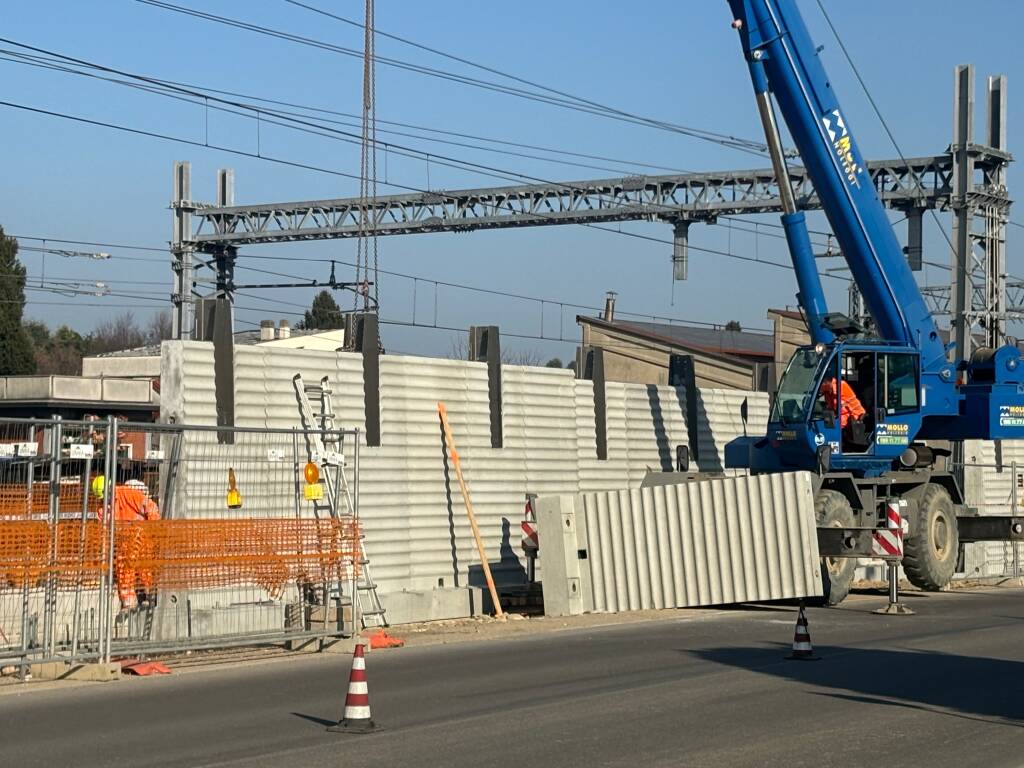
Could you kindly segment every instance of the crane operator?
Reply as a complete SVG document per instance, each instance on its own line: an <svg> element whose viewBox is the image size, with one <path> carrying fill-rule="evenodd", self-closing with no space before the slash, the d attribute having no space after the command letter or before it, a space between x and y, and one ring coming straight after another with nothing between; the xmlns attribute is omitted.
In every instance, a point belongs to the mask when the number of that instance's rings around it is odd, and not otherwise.
<svg viewBox="0 0 1024 768"><path fill-rule="evenodd" d="M861 422L866 412L858 397L851 386L844 379L840 384L837 394L837 380L835 376L829 376L822 382L821 391L827 409L833 412L839 412L841 430L845 433L853 427L853 422Z"/></svg>

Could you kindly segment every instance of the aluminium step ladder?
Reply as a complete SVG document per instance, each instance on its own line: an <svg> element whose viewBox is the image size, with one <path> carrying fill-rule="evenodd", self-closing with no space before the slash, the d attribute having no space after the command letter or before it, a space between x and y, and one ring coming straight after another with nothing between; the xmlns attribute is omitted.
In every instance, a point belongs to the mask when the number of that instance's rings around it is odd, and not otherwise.
<svg viewBox="0 0 1024 768"><path fill-rule="evenodd" d="M295 374L293 382L299 404L302 425L306 430L307 448L313 461L320 469L324 487L324 499L313 500L314 512L318 519L324 511L332 517L337 517L339 496L345 503L345 516L355 518L355 510L345 470L343 435L336 430L329 377L324 376L318 384L306 384L300 374ZM354 586L355 600L353 607L358 607L362 629L387 627L386 611L379 597L376 584L373 580L365 544L365 535L360 531L357 558L359 573ZM340 583L336 594L341 595Z"/></svg>

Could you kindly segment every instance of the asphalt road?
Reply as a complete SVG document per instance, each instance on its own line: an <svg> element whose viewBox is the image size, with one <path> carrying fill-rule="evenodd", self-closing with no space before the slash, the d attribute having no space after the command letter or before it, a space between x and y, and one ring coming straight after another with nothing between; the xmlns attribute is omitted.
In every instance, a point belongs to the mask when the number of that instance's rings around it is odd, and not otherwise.
<svg viewBox="0 0 1024 768"><path fill-rule="evenodd" d="M820 662L786 661L795 621L792 607L766 606L707 612L697 618L563 631L514 639L418 647L374 653L367 660L373 715L384 730L368 736L333 735L323 727L339 717L347 679L349 656L307 657L281 662L0 696L0 766L98 766L418 766L718 766L1019 766L1024 764L1024 589L908 596L916 617L880 617L868 612L885 600L855 596L839 610L810 609L810 630Z"/></svg>

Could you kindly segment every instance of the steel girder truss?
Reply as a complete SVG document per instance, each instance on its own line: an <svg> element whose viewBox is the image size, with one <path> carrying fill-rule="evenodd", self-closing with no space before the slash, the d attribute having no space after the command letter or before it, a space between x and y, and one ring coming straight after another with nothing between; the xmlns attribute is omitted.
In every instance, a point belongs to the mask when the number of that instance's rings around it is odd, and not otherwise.
<svg viewBox="0 0 1024 768"><path fill-rule="evenodd" d="M771 169L630 177L600 180L433 192L378 197L373 204L371 223L378 235L463 231L494 228L648 220L713 220L720 215L760 214L782 211L777 185ZM357 197L340 199L226 207L186 203L196 226L189 245L203 251L254 244L353 237L359 234L360 203ZM953 162L949 154L901 161L869 162L871 179L885 204L894 208L944 208L949 204L952 187ZM821 207L803 168L793 168L790 176L800 207L810 209Z"/></svg>

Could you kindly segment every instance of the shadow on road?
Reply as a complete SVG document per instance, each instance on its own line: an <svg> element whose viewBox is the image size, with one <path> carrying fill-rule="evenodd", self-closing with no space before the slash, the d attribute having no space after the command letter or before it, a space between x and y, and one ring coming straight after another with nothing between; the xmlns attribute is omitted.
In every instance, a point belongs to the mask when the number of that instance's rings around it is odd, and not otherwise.
<svg viewBox="0 0 1024 768"><path fill-rule="evenodd" d="M321 726L328 727L336 725L338 721L326 719L316 716L295 712L291 712L293 716L297 717Z"/></svg>
<svg viewBox="0 0 1024 768"><path fill-rule="evenodd" d="M811 664L782 660L790 646L779 644L775 647L748 647L712 648L680 651L707 661L830 689L836 692L815 694L863 703L905 707L983 719L1024 728L1024 662L920 651L866 649L838 646L815 646L823 662Z"/></svg>

